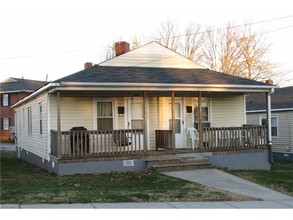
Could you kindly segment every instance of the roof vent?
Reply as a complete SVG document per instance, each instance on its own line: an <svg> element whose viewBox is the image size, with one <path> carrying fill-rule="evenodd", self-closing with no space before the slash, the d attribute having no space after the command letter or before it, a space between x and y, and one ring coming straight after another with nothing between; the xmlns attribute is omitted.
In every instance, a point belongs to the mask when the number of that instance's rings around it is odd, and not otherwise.
<svg viewBox="0 0 293 220"><path fill-rule="evenodd" d="M115 50L116 56L118 56L127 52L130 50L130 44L128 42L122 41L120 42L116 42L115 45Z"/></svg>

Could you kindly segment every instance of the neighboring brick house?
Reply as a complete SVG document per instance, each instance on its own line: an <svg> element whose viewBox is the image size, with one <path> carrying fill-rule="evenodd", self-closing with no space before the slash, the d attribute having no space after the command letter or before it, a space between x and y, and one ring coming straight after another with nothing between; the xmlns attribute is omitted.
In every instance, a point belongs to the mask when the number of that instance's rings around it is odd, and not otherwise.
<svg viewBox="0 0 293 220"><path fill-rule="evenodd" d="M0 124L1 128L0 135L0 140L5 141L13 139L14 133L14 127L15 123L14 116L14 110L10 107L14 104L25 97L46 84L46 81L39 81L20 78L13 78L11 77L0 83L0 90L1 114L0 119L1 117Z"/></svg>

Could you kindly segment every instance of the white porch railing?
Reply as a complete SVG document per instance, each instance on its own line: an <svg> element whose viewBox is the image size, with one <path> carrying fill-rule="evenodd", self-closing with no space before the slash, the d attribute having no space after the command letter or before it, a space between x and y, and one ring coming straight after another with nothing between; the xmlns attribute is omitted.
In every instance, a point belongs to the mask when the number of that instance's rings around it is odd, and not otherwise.
<svg viewBox="0 0 293 220"><path fill-rule="evenodd" d="M107 156L122 154L140 154L144 152L143 145L143 129L124 129L122 130L116 130L94 131L61 131L61 155L58 155L58 148L57 143L58 135L57 131L51 130L51 137L52 155L63 158L70 158L96 156Z"/></svg>

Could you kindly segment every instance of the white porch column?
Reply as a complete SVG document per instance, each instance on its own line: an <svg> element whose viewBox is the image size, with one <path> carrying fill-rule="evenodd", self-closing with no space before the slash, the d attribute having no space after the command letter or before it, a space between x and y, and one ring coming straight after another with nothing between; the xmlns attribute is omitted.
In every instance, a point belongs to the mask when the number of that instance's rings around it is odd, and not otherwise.
<svg viewBox="0 0 293 220"><path fill-rule="evenodd" d="M175 93L173 90L171 96L171 104L172 120L172 149L175 150Z"/></svg>
<svg viewBox="0 0 293 220"><path fill-rule="evenodd" d="M60 124L61 120L61 116L60 99L60 91L58 91L57 94L57 145L58 149L57 150L58 158L61 158L61 122Z"/></svg>
<svg viewBox="0 0 293 220"><path fill-rule="evenodd" d="M272 88L272 91L266 93L266 101L267 109L266 107L267 124L267 128L268 146L269 156L269 160L272 164L273 163L272 150L272 138L271 121L271 93L275 92L274 91Z"/></svg>
<svg viewBox="0 0 293 220"><path fill-rule="evenodd" d="M198 125L199 139L199 147L203 147L203 138L202 123L202 95L200 90L198 93L198 117L199 121Z"/></svg>
<svg viewBox="0 0 293 220"><path fill-rule="evenodd" d="M147 123L147 102L146 104L147 100L147 93L148 92L144 91L143 104L143 113L144 117L143 124L144 131L143 135L144 139L143 137L144 151L146 154L147 150L147 146L148 142L147 139L148 135L146 134L148 134Z"/></svg>

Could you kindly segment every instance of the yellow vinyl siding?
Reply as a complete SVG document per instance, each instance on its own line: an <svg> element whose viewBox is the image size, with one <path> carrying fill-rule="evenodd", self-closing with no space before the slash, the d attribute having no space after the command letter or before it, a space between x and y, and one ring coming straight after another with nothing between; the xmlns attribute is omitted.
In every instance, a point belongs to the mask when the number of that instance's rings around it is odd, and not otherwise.
<svg viewBox="0 0 293 220"><path fill-rule="evenodd" d="M48 119L47 104L47 94L42 94L29 102L22 105L14 110L19 114L18 120L22 121L21 122L21 133L18 128L17 141L17 146L34 154L42 158L48 159L48 130L47 117ZM32 123L32 131L30 134L28 131L28 110L29 106L31 109ZM40 134L40 119L39 106L41 102L42 108L42 134ZM19 126L19 123L15 124ZM23 113L24 110L24 115Z"/></svg>
<svg viewBox="0 0 293 220"><path fill-rule="evenodd" d="M73 127L84 127L89 130L93 130L93 98L86 98L62 97L62 95L60 99L61 117L61 131L66 130L65 131L69 130ZM50 109L51 115L51 129L56 130L57 128L57 99L55 95L51 97Z"/></svg>
<svg viewBox="0 0 293 220"><path fill-rule="evenodd" d="M245 122L245 112L244 97L245 96L241 95L239 96L235 96L219 98L212 98L211 101L211 122L212 122L211 126L215 127L234 126L241 126L246 123Z"/></svg>

